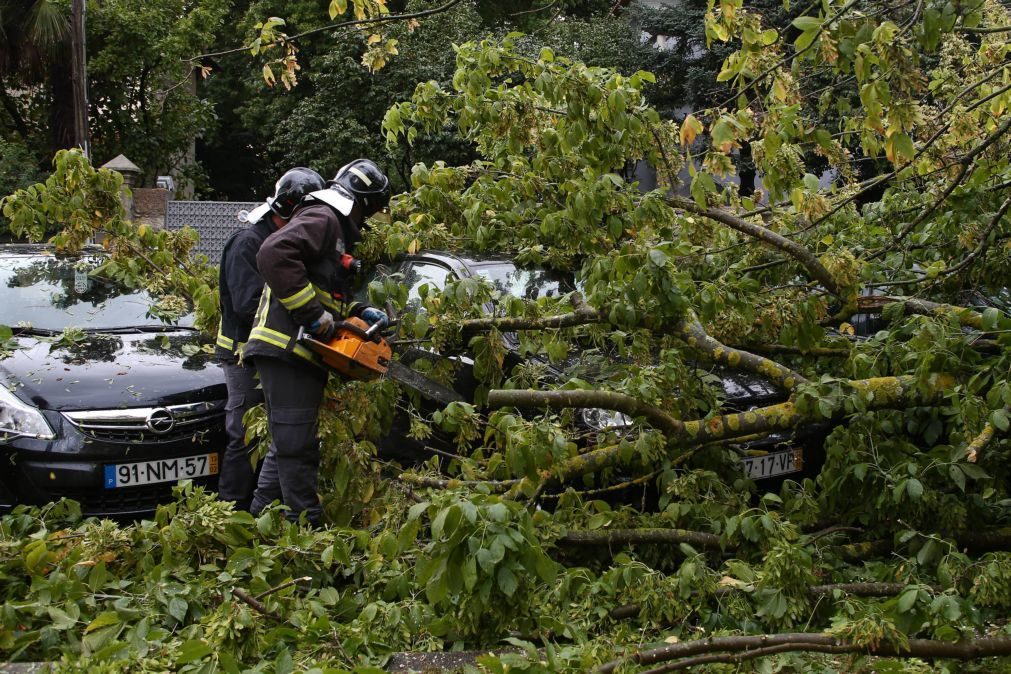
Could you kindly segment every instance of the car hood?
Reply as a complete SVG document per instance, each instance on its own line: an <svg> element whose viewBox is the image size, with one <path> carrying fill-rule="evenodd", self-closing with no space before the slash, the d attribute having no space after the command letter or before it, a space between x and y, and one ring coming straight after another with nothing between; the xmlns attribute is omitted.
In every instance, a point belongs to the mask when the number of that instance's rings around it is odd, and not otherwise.
<svg viewBox="0 0 1011 674"><path fill-rule="evenodd" d="M42 409L64 411L156 406L225 399L223 372L201 348L208 340L193 332L131 334L87 334L83 340L73 343L62 342L55 338L18 337L18 346L11 355L0 361L0 380L22 400Z"/></svg>

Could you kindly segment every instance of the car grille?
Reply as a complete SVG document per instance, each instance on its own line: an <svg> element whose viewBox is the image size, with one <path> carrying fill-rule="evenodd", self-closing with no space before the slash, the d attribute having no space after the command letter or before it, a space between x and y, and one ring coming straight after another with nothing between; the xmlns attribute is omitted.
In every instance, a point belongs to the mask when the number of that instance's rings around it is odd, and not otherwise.
<svg viewBox="0 0 1011 674"><path fill-rule="evenodd" d="M109 410L96 410L64 412L63 416L86 436L103 441L130 443L160 444L176 442L222 428L225 400L161 407L135 408Z"/></svg>
<svg viewBox="0 0 1011 674"><path fill-rule="evenodd" d="M82 513L89 516L107 516L141 514L148 514L154 511L158 505L173 502L172 490L177 484L169 482L113 489L65 490L59 495L78 502L81 506ZM192 479L193 484L215 490L217 485L217 476Z"/></svg>

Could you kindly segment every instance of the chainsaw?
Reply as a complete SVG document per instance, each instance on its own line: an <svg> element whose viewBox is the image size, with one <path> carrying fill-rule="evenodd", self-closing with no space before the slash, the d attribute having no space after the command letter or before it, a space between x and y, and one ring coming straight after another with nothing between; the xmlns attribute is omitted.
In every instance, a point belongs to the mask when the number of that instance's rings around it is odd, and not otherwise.
<svg viewBox="0 0 1011 674"><path fill-rule="evenodd" d="M370 326L360 318L350 317L336 324L333 336L326 342L319 340L302 328L299 329L298 341L319 356L328 368L351 379L367 381L388 377L426 397L446 405L455 402L463 402L464 398L455 391L427 377L392 359L392 346L379 333L380 324Z"/></svg>

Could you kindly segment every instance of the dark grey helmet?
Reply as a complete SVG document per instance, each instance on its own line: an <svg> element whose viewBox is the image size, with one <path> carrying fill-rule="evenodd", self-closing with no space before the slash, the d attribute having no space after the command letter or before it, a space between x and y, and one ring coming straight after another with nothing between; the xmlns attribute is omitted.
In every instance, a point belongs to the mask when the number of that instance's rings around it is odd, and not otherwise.
<svg viewBox="0 0 1011 674"><path fill-rule="evenodd" d="M391 195L390 181L386 175L375 163L368 159L356 159L340 169L330 184L338 186L350 194L361 207L363 211L363 217L367 218L384 209L389 203Z"/></svg>
<svg viewBox="0 0 1011 674"><path fill-rule="evenodd" d="M323 178L314 170L303 167L295 167L283 174L275 184L275 193L273 197L268 197L266 201L273 212L286 220L290 218L302 199L308 194L325 188L326 184Z"/></svg>

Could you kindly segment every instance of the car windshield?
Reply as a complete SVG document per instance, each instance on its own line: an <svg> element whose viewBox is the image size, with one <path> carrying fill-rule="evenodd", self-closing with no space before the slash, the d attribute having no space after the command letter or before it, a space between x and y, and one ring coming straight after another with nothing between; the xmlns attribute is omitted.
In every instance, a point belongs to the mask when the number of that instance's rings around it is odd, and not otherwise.
<svg viewBox="0 0 1011 674"><path fill-rule="evenodd" d="M519 269L509 262L495 265L475 267L474 271L491 282L496 289L503 293L527 300L534 300L544 297L556 297L576 289L571 274L541 269Z"/></svg>
<svg viewBox="0 0 1011 674"><path fill-rule="evenodd" d="M167 321L154 315L151 310L154 299L145 291L129 289L116 282L96 277L92 274L105 260L100 256L85 256L77 258L66 258L44 255L0 254L0 324L11 326L23 325L38 329L59 332L71 327L95 331L131 328L141 326L192 326L193 316L187 315L175 321Z"/></svg>

